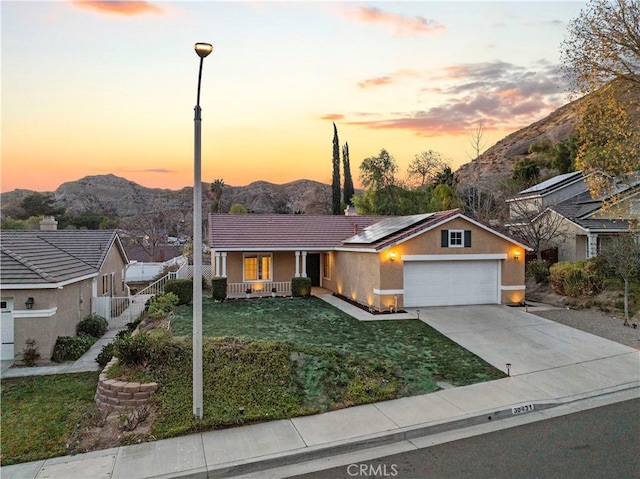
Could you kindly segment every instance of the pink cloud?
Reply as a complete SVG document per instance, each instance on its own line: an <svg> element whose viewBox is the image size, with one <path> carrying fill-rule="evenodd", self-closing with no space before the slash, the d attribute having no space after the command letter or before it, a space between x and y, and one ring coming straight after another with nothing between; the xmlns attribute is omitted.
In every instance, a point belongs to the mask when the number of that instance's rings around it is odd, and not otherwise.
<svg viewBox="0 0 640 479"><path fill-rule="evenodd" d="M390 75L381 76L368 79L358 82L358 87L363 89L368 88L380 86L384 86L392 84L403 78L410 77L417 77L421 76L416 72L408 69L401 69Z"/></svg>
<svg viewBox="0 0 640 479"><path fill-rule="evenodd" d="M103 13L116 14L129 16L150 13L158 13L163 12L161 8L146 1L110 0L76 0L72 2L75 7L92 9Z"/></svg>
<svg viewBox="0 0 640 479"><path fill-rule="evenodd" d="M446 27L436 21L419 16L406 16L387 12L375 7L359 7L346 12L347 16L362 22L372 24L383 24L395 27L397 36L414 36L424 34L440 33Z"/></svg>
<svg viewBox="0 0 640 479"><path fill-rule="evenodd" d="M330 121L340 120L344 119L344 115L342 114L327 114L320 117L323 120L332 120Z"/></svg>

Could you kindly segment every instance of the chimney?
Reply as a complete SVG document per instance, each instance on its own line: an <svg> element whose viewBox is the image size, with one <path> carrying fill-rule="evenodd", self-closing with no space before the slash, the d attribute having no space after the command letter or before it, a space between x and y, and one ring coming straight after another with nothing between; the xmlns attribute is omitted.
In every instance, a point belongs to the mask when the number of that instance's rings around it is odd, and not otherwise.
<svg viewBox="0 0 640 479"><path fill-rule="evenodd" d="M357 210L355 206L349 204L345 210L345 216L358 216Z"/></svg>
<svg viewBox="0 0 640 479"><path fill-rule="evenodd" d="M39 223L41 232L42 231L53 231L57 230L57 225L58 223L53 216L44 216L42 220Z"/></svg>

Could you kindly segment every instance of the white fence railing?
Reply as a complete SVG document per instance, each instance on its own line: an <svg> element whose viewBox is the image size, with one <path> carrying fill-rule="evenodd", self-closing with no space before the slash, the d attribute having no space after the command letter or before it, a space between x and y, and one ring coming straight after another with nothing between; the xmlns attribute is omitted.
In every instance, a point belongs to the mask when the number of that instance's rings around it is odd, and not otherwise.
<svg viewBox="0 0 640 479"><path fill-rule="evenodd" d="M247 294L247 290L250 289L252 295L263 295L270 294L273 288L276 288L276 294L291 294L291 282L243 282L241 283L227 283L227 294L230 296L238 296Z"/></svg>

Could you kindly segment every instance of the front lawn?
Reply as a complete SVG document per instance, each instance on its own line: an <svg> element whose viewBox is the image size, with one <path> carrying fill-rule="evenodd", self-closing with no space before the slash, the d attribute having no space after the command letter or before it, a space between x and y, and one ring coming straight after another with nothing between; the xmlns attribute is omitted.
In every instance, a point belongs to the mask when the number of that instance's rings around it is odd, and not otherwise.
<svg viewBox="0 0 640 479"><path fill-rule="evenodd" d="M96 409L94 398L98 380L98 373L80 373L5 379L1 381L2 392L1 431L2 429L1 455L2 465L6 465L65 455L70 453L75 442L84 428L90 424L92 415Z"/></svg>
<svg viewBox="0 0 640 479"><path fill-rule="evenodd" d="M245 337L257 340L284 341L307 345L327 347L386 362L401 381L399 396L405 396L431 392L438 389L436 382L443 380L458 386L500 378L504 376L501 372L419 320L393 320L359 321L318 298L269 298L228 300L218 304L205 297L203 303L203 336L219 336ZM176 319L172 322L171 329L174 334L192 336L192 309L189 305L176 308Z"/></svg>

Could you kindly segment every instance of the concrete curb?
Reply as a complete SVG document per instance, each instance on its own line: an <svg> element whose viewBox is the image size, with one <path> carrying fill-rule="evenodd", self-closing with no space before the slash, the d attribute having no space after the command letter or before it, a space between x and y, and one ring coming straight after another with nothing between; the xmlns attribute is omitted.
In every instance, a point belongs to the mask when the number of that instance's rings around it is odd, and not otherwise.
<svg viewBox="0 0 640 479"><path fill-rule="evenodd" d="M202 475L202 470L189 471L181 475L173 475L166 477L191 479L202 478L223 479L263 471L286 465L290 465L363 450L395 443L485 424L528 414L529 413L514 414L512 408L521 404L516 404L497 410L491 409L478 413L462 416L458 419L452 420L445 419L364 436L354 439L344 440L261 457L227 463L209 467L206 475ZM529 412L537 412L615 393L635 389L640 389L640 381L632 382L597 391L559 398L555 400L537 401L530 401L534 408Z"/></svg>

